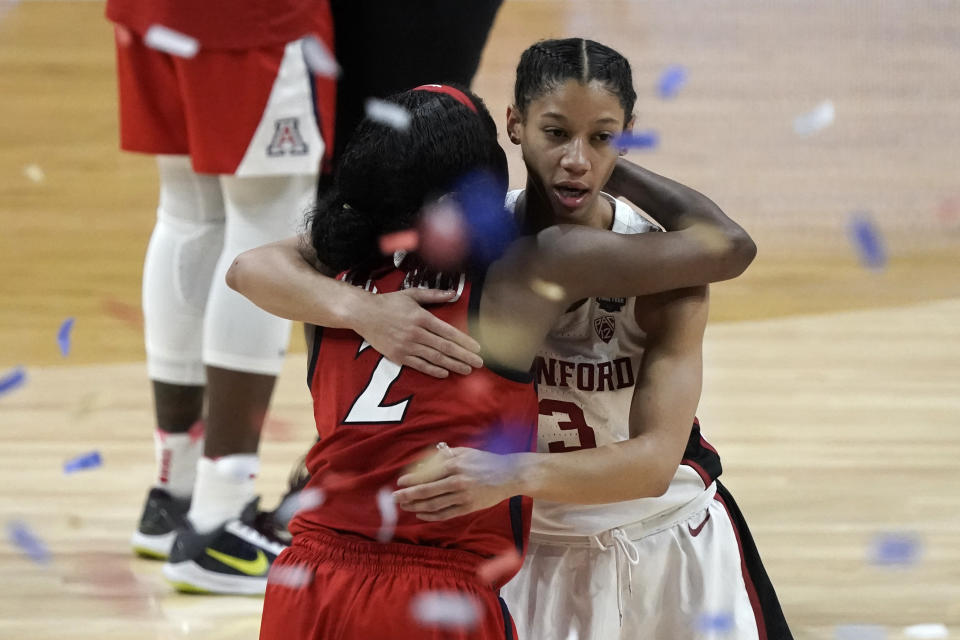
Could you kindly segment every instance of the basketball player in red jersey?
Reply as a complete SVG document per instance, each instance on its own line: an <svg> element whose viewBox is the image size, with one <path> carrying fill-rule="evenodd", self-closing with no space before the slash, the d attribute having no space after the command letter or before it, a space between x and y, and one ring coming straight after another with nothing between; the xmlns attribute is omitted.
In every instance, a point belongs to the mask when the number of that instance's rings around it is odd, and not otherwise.
<svg viewBox="0 0 960 640"><path fill-rule="evenodd" d="M403 133L371 122L363 122L347 149L334 189L318 207L312 223L310 248L299 248L319 270L344 272L332 285L343 298L343 308L324 319L313 346L310 381L320 439L309 455L310 487L326 491L322 507L300 514L293 522L294 544L280 555L274 568L278 579L268 586L260 638L513 638L513 624L496 591L511 575L501 575L489 586L475 574L481 561L512 547L523 553L529 522L529 503L516 496L447 523L428 523L393 509L389 498L404 467L441 442L454 447L474 441L506 453L532 450L538 402L527 372L540 343L558 316L574 301L589 295L635 295L734 277L752 260L756 247L741 229L718 210L683 212L674 233L629 236L567 225L555 226L513 243L500 258L485 266L468 262L459 273L438 273L427 270L415 254L380 256L376 246L379 235L409 228L429 195L451 189L463 174L480 169L494 172L500 185L487 195L499 208L505 194L506 162L492 121L478 98L452 88L432 86L398 95L393 101L412 112L411 128ZM435 314L478 339L488 366L470 375L439 380L389 361L352 331L337 329L373 298L389 297L412 287L432 287L450 291ZM259 249L240 256L227 275L230 285L268 309L282 307L283 284L258 260ZM456 631L435 626L417 607L423 594L456 592L470 604ZM552 294L540 298L530 283L553 284ZM286 271L299 285L308 274ZM704 242L704 231L721 242Z"/></svg>
<svg viewBox="0 0 960 640"><path fill-rule="evenodd" d="M257 452L262 425L289 338L289 322L265 313L225 286L224 275L235 254L294 232L300 213L312 203L321 166L329 167L333 151L335 80L311 74L304 61L305 37L314 37L332 51L333 29L327 0L107 0L106 15L115 24L120 111L120 139L122 149L157 155L160 191L157 219L145 260L143 286L147 365L155 396L158 479L148 496L132 545L138 553L164 559L171 553L178 528L203 536L209 546L180 545L163 570L168 579L183 590L222 593L255 593L263 591L268 563L245 564L237 559L249 551L273 556L280 547L250 526L257 509L253 483L259 467ZM205 441L200 416L206 399Z"/></svg>

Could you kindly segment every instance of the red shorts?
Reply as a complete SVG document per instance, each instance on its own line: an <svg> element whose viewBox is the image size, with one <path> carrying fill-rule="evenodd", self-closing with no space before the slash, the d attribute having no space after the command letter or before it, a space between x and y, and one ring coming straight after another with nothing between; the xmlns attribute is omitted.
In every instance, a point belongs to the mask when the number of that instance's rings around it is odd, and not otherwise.
<svg viewBox="0 0 960 640"><path fill-rule="evenodd" d="M513 621L498 594L476 577L476 567L483 559L469 552L397 543L383 544L321 532L295 536L293 545L279 556L271 570L264 602L260 640L498 640L516 638ZM463 622L471 616L455 616L451 619L441 620L453 610L460 611L464 601L472 603L473 621L465 626ZM305 584L293 586L279 579L291 573L306 576ZM452 598L445 610L443 597Z"/></svg>
<svg viewBox="0 0 960 640"><path fill-rule="evenodd" d="M332 155L336 80L312 75L306 67L299 41L245 50L201 50L192 58L181 58L146 47L141 37L120 25L115 25L120 112L120 146L124 150L156 154L190 154L194 170L200 173L248 175L289 175L317 173Z"/></svg>

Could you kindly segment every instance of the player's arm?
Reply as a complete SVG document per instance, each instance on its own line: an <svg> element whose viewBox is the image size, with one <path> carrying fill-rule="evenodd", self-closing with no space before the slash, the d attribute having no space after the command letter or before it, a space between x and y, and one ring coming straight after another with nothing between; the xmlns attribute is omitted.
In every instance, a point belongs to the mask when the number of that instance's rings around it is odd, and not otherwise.
<svg viewBox="0 0 960 640"><path fill-rule="evenodd" d="M665 492L682 458L700 394L702 381L702 340L707 317L707 292L705 286L664 293L639 301L637 320L646 331L648 340L635 389L630 416L631 439L597 448L565 453L526 453L499 455L468 448L453 448L446 458L400 478L398 486L409 487L395 493L398 505L428 520L443 520L493 505L515 494L566 503L591 504L659 496Z"/></svg>
<svg viewBox="0 0 960 640"><path fill-rule="evenodd" d="M540 231L534 239L535 247L519 250L528 252L526 258L518 259L529 276L561 285L571 301L593 296L636 296L708 284L737 277L746 269L756 255L756 245L745 231L719 211L706 207L686 211L675 218L677 230L663 233L620 234L573 225L557 225ZM723 219L730 221L730 228Z"/></svg>
<svg viewBox="0 0 960 640"><path fill-rule="evenodd" d="M694 214L720 234L734 236L745 233L735 222L725 215L721 209L707 196L689 187L664 176L655 173L624 158L619 158L605 187L605 191L623 197L650 215L668 231L675 231L686 227L694 220L689 214Z"/></svg>
<svg viewBox="0 0 960 640"><path fill-rule="evenodd" d="M320 263L306 238L298 236L246 251L235 259L226 276L228 285L268 312L289 319L334 328L348 328L355 331L389 359L435 377L445 377L448 371L464 374L483 364L477 353L480 347L471 337L439 319L420 305L446 302L453 296L451 292L420 289L377 295L333 278L332 271Z"/></svg>

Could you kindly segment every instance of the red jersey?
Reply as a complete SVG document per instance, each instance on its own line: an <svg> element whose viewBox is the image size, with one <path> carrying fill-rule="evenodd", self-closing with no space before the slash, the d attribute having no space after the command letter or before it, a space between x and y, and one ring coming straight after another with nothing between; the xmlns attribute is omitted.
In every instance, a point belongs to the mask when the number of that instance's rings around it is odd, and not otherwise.
<svg viewBox="0 0 960 640"><path fill-rule="evenodd" d="M295 535L321 527L373 539L383 532L384 523L378 503L378 493L396 490L396 480L409 465L444 441L451 447L466 446L502 453L531 451L535 448L538 407L534 386L528 374L497 373L485 367L465 376L454 374L439 380L389 361L351 330L318 329L311 359L309 380L320 439L306 458L311 477L308 487L323 488L327 499L320 508L299 514L290 525ZM391 541L470 551L485 557L501 554L512 546L523 552L529 530L531 499L516 496L493 507L444 522L424 522L411 513L399 511ZM482 285L458 274L443 282L429 276L432 285L460 292L456 300L430 309L437 317L466 332L469 313L477 308ZM425 285L423 272L405 262L399 269L391 267L373 274L362 286L377 294Z"/></svg>
<svg viewBox="0 0 960 640"><path fill-rule="evenodd" d="M142 37L153 24L158 24L192 37L199 41L201 49L250 49L274 44L291 42L313 33L329 44L333 42L333 29L328 0L107 0L106 17L113 22L124 25Z"/></svg>

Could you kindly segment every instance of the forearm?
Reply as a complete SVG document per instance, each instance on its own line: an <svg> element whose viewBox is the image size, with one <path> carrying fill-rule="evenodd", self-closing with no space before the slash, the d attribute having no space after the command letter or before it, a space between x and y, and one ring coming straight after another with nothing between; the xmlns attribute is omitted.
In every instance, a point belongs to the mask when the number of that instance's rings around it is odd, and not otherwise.
<svg viewBox="0 0 960 640"><path fill-rule="evenodd" d="M597 504L659 496L664 493L677 466L676 461L666 461L660 443L653 437L641 436L596 448L564 453L545 453L517 454L514 493L538 499L573 504Z"/></svg>
<svg viewBox="0 0 960 640"><path fill-rule="evenodd" d="M295 247L285 243L274 243L245 252L236 258L227 275L228 285L268 312L287 319L334 328L352 328L368 300L372 295L360 289L322 274L305 261Z"/></svg>
<svg viewBox="0 0 960 640"><path fill-rule="evenodd" d="M732 234L745 233L741 227L731 219L707 196L689 187L621 158L617 163L610 181L611 188L650 215L668 231L676 231L689 228L698 224L706 224L728 232Z"/></svg>

